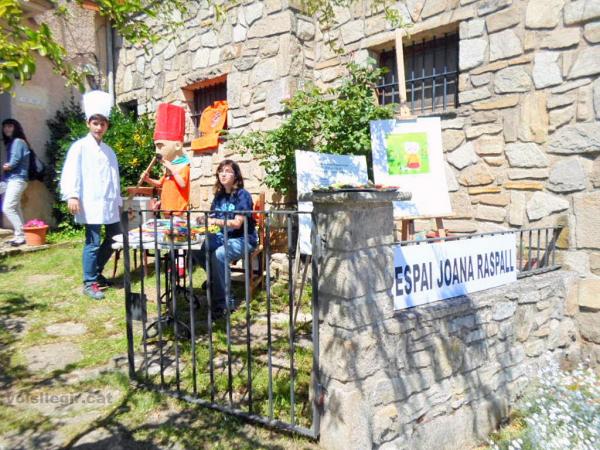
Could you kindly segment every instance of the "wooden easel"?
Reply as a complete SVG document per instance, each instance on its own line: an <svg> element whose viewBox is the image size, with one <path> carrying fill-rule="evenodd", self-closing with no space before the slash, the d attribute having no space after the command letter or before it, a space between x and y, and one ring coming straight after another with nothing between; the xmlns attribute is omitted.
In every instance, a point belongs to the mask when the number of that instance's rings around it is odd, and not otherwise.
<svg viewBox="0 0 600 450"><path fill-rule="evenodd" d="M404 241L413 240L415 236L415 227L414 223L417 218L409 218L405 219L402 219L401 226L401 240ZM443 223L443 217L420 217L417 219L421 219L425 220L430 219L435 219L435 230L439 237L446 237L446 232Z"/></svg>
<svg viewBox="0 0 600 450"><path fill-rule="evenodd" d="M404 241L413 240L415 236L415 227L414 223L415 219L421 219L425 220L430 219L435 219L435 230L439 237L446 237L446 233L443 225L443 221L442 217L416 217L410 218L402 219L401 226L401 240ZM403 68L398 67L397 72L399 76L399 84L400 110L394 119L401 120L413 120L417 119L417 116L413 115L407 105L407 97L405 87L404 72ZM403 30L397 30L395 36L396 43L397 61L403 60L401 53L403 48L402 44Z"/></svg>

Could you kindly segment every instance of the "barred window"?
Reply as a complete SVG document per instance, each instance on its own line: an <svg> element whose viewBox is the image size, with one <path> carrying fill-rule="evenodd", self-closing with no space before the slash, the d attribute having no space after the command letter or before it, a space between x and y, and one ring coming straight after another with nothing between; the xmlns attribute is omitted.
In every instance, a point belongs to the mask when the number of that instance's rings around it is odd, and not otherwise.
<svg viewBox="0 0 600 450"><path fill-rule="evenodd" d="M191 117L196 128L199 126L199 122L203 111L215 101L223 100L227 100L227 86L225 77L219 77L218 79L212 80L214 82L203 83L202 87L197 88L193 90L193 99L191 111Z"/></svg>
<svg viewBox="0 0 600 450"><path fill-rule="evenodd" d="M137 121L138 115L138 104L137 100L133 100L125 102L119 103L119 106L122 112L126 115L133 115L134 119L136 119Z"/></svg>
<svg viewBox="0 0 600 450"><path fill-rule="evenodd" d="M399 84L397 68L396 51L394 49L390 51L385 51L380 54L379 66L388 70L377 87L378 90L379 104L384 105L392 103L400 103L400 99Z"/></svg>
<svg viewBox="0 0 600 450"><path fill-rule="evenodd" d="M413 114L422 114L447 111L458 106L458 33L446 33L443 37L435 37L428 40L412 41L403 47L403 59L405 88L407 105ZM396 52L393 50L380 53L380 67L387 67L389 71L378 85L378 95L380 104L399 103L401 98L396 61Z"/></svg>

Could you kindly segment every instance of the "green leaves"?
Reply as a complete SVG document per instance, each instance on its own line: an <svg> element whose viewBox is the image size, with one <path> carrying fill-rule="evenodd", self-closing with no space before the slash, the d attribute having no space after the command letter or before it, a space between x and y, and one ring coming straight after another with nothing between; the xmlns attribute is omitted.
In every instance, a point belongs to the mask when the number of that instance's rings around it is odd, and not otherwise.
<svg viewBox="0 0 600 450"><path fill-rule="evenodd" d="M76 86L83 91L83 71L69 63L65 49L55 38L47 24L43 22L37 26L25 19L22 3L18 0L0 0L0 22L2 30L0 34L0 93L10 91L16 82L23 83L31 78L36 70L36 54L48 59L56 73L64 77L66 86ZM150 43L157 42L161 35L171 35L182 23L182 18L187 12L187 2L183 0L96 0L100 16L109 20L114 28L129 42L136 45L146 46ZM50 0L55 4L54 15L61 20L66 21L70 19L67 4L83 5L83 0L66 0L59 5L56 0ZM161 25L157 26L148 19L157 19Z"/></svg>
<svg viewBox="0 0 600 450"><path fill-rule="evenodd" d="M65 78L65 84L76 86L83 90L83 73L81 69L70 64L64 48L51 32L45 22L36 27L23 17L23 3L19 0L0 0L0 21L2 32L0 36L0 93L11 90L16 81L23 83L33 75L36 69L35 58L37 54L48 59L56 72ZM113 28L129 43L141 46L148 50L148 46L167 36L172 36L187 19L189 2L185 0L94 0L99 15L110 22ZM348 8L362 5L362 0L298 0L293 2L308 14L317 18L323 30L330 29L335 22L335 13L337 8ZM213 26L220 26L231 8L241 4L241 0L208 0L200 6L211 9L215 19ZM401 16L391 0L374 0L370 3L372 9L385 12L386 17L395 26L403 26ZM67 21L71 19L70 8L74 5L83 6L85 0L50 0L54 7L53 14L60 21ZM331 46L336 46L334 37L329 37ZM342 48L337 48L338 52L342 53Z"/></svg>
<svg viewBox="0 0 600 450"><path fill-rule="evenodd" d="M268 131L255 131L242 135L229 135L230 145L236 150L242 152L249 151L258 158L266 173L265 184L283 194L295 191L296 178L294 152L298 150L307 150L324 153L366 155L369 168L371 164L371 150L369 121L374 120L391 118L393 114L393 105L380 106L376 103L374 86L383 74L383 69L348 64L348 77L339 87L325 90L321 90L312 84L295 93L293 97L286 102L288 117L278 128Z"/></svg>
<svg viewBox="0 0 600 450"><path fill-rule="evenodd" d="M297 4L306 14L316 17L320 24L322 29L326 29L332 26L335 22L335 17L336 9L353 7L353 5L362 6L367 3L360 0L297 0L292 3ZM397 2L390 0L372 0L369 4L372 11L383 11L388 21L395 27L403 26L403 19L398 10L393 7Z"/></svg>
<svg viewBox="0 0 600 450"><path fill-rule="evenodd" d="M126 186L135 186L142 173L146 168L152 159L155 153L155 149L153 137L154 124L154 120L147 115L143 115L136 119L131 115L124 114L116 107L112 112L110 118L110 126L103 140L114 150L119 162L122 189L124 192ZM155 170L159 170L158 166Z"/></svg>

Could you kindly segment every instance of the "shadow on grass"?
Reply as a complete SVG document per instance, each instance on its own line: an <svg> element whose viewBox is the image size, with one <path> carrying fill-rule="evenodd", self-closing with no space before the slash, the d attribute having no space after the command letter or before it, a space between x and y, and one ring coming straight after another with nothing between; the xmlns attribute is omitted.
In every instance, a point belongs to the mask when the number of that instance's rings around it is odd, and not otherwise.
<svg viewBox="0 0 600 450"><path fill-rule="evenodd" d="M0 257L0 273L7 273L12 271L16 271L23 268L23 264L16 264L10 265L5 262L2 261L3 257Z"/></svg>
<svg viewBox="0 0 600 450"><path fill-rule="evenodd" d="M13 292L9 292L2 295L2 303L0 303L0 388L3 389L9 388L15 380L23 379L29 375L26 367L22 365L12 365L12 359L14 352L12 345L18 341L19 337L25 330L26 322L24 318L27 314L39 306L35 304L21 294Z"/></svg>
<svg viewBox="0 0 600 450"><path fill-rule="evenodd" d="M4 319L10 319L14 317L24 317L29 312L36 308L40 307L21 294L16 292L7 292L2 295L4 298L0 304L0 316Z"/></svg>
<svg viewBox="0 0 600 450"><path fill-rule="evenodd" d="M17 429L13 431L10 440L10 447L4 447L13 450L28 450L34 448L38 449L55 447L52 441L52 436L48 431L53 427L48 417L38 418L34 418L28 417L27 419L21 420ZM11 408L4 407L6 416L0 415L4 421L10 416L13 420Z"/></svg>
<svg viewBox="0 0 600 450"><path fill-rule="evenodd" d="M94 422L72 438L63 448L67 449L90 450L113 448L138 449L158 449L175 442L182 448L212 448L221 445L225 448L265 448L277 450L286 448L277 444L265 445L264 440L251 434L251 429L244 426L244 422L238 419L229 417L217 412L186 404L184 411L166 413L161 419L155 421L147 420L142 425L128 426L123 423L123 416L136 410L136 395L150 395L156 404L165 400L158 392L140 391L130 386L126 395L108 414Z"/></svg>

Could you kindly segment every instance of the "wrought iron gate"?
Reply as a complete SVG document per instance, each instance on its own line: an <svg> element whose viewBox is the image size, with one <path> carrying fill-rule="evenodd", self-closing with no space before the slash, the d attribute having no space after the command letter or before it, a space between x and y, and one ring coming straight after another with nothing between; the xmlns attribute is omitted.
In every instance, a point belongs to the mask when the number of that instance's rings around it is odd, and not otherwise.
<svg viewBox="0 0 600 450"><path fill-rule="evenodd" d="M260 252L251 252L245 247L241 265L243 269L243 287L233 283L226 270L226 299L233 293L244 299L238 304L228 304L223 317L215 317L211 292L211 258L206 258L206 266L199 267L197 255L202 244L192 234L196 217L208 218L208 211L185 211L181 217L186 221L180 228L187 229L187 237L180 243L176 238L178 225L172 217L161 222L153 219L123 235L124 276L129 376L140 385L197 404L274 428L317 438L319 427L319 350L317 292L317 266L311 261L311 281L304 294L294 279L298 279L300 256L296 246L297 226L300 213L295 211L252 211L261 218L263 241L258 243L265 256L252 264L251 257L261 258ZM280 269L288 272L287 282L276 280L271 272L276 247L283 244L287 256L286 266ZM252 278L264 275L263 286L251 296ZM131 267L131 252L139 252L141 267L137 269ZM124 231L130 229L128 215L124 213L122 221ZM144 216L153 212L139 211L136 222L141 225ZM248 219L245 215L244 236L248 237ZM310 258L304 258L304 281ZM166 225L171 233L160 233L159 228ZM274 242L276 236L285 237L285 242ZM149 256L154 258L153 264L145 266ZM197 281L199 277L206 278L204 285ZM236 211L248 215L249 211Z"/></svg>

